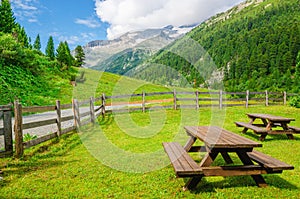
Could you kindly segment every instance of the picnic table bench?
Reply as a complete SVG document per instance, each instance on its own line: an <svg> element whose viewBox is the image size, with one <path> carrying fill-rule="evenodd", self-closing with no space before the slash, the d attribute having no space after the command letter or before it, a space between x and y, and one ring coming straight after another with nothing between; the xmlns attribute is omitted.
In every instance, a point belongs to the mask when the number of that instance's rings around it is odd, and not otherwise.
<svg viewBox="0 0 300 199"><path fill-rule="evenodd" d="M254 133L262 135L258 138L262 141L265 140L266 136L270 134L286 134L289 139L294 139L294 138L293 134L297 134L300 133L300 128L298 127L289 126L290 121L295 121L295 119L293 118L289 118L267 114L247 113L248 118L250 118L250 122L235 122L236 126L239 127L244 127L243 131L241 132L246 133L248 129L252 129ZM256 119L260 119L261 123L254 123ZM280 129L274 129L278 127L282 128Z"/></svg>
<svg viewBox="0 0 300 199"><path fill-rule="evenodd" d="M183 148L178 142L164 142L163 146L168 156L175 171L177 177L188 177L190 178L184 186L184 190L195 188L203 177L214 176L234 176L251 175L259 187L268 186L261 174L281 173L284 170L294 169L294 167L263 153L253 150L253 147L261 147L261 144L248 139L223 129L218 127L208 126L186 126L185 129L190 138ZM189 152L205 152L206 154L199 164L190 156ZM213 166L211 165L214 161L218 154L221 154L226 163L231 165ZM229 153L236 153L244 165L234 165ZM197 139L203 142L205 146L193 146Z"/></svg>

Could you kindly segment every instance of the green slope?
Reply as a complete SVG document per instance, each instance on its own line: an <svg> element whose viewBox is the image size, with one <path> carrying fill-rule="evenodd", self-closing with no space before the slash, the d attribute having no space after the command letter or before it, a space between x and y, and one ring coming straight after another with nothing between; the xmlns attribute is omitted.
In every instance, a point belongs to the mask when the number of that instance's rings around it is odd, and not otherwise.
<svg viewBox="0 0 300 199"><path fill-rule="evenodd" d="M279 0L266 0L259 3L255 1L246 1L250 4L245 8L241 10L237 7L234 8L225 13L220 14L212 18L199 26L189 33L186 37L198 42L207 52L224 78L222 82L226 90L238 91L253 90L263 90L267 89L276 90L287 90L297 92L299 91L299 77L298 79L299 66L296 67L300 60L297 60L297 56L300 49L300 5L298 0L281 1ZM192 84L196 81L196 86L203 85L208 78L200 78L205 76L194 71L199 71L199 65L196 61L192 62L168 50L164 50L159 53L150 62L157 63L169 66L173 68L181 74ZM211 64L201 68L201 73L206 70L210 71ZM197 58L197 50L189 56ZM155 79L155 77L149 77L150 71L147 74L148 79ZM170 49L181 44L174 44Z"/></svg>

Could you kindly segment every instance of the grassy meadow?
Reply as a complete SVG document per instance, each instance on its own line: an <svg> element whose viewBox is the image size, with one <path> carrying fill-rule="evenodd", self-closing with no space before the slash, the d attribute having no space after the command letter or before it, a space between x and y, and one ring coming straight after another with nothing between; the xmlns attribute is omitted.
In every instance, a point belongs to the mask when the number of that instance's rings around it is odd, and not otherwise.
<svg viewBox="0 0 300 199"><path fill-rule="evenodd" d="M234 121L249 121L244 113L266 113L296 118L291 125L300 127L300 118L299 109L286 106L256 106L247 109L243 107L232 107L222 110L205 108L198 110L169 110L155 111L143 113L139 112L106 115L105 119L99 117L97 126L85 126L81 130L47 142L33 148L25 150L25 155L21 160L10 158L0 160L0 168L3 172L0 176L4 178L0 183L0 198L298 198L300 194L300 139L300 135L295 135L295 140L288 140L286 136L276 135L268 136L263 143L263 147L257 149L294 166L294 170L285 171L281 174L264 175L265 179L269 186L265 188L258 188L252 178L248 176L236 177L213 177L203 178L196 189L192 191L183 191L182 187L187 179L177 178L162 147L162 142L177 141L184 144L187 138L182 126L189 125L217 125L241 135L242 128L235 127ZM257 135L249 131L244 136L259 142ZM216 163L222 163L222 158L218 156ZM195 158L201 159L201 155L194 154Z"/></svg>

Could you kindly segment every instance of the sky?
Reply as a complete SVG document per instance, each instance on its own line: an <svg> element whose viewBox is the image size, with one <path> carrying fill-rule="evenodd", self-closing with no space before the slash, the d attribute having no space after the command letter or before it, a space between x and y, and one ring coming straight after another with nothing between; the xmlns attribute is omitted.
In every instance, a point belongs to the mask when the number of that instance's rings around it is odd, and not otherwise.
<svg viewBox="0 0 300 199"><path fill-rule="evenodd" d="M10 0L15 17L17 22L21 24L25 29L32 42L33 43L39 33L41 39L42 49L44 49L50 36L53 36L56 47L60 41L67 41L72 50L78 45L85 46L89 41L113 39L129 31L143 30L149 28L161 28L170 25L177 26L198 24L216 14L227 10L233 6L245 0Z"/></svg>

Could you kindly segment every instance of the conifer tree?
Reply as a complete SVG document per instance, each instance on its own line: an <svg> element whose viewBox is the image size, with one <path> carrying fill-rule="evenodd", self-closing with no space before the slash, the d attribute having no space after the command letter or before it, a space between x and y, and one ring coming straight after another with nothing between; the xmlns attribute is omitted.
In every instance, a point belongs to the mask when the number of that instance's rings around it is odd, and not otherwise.
<svg viewBox="0 0 300 199"><path fill-rule="evenodd" d="M81 67L84 63L85 58L85 54L83 50L82 46L78 45L75 49L75 57L76 63L74 64L78 67Z"/></svg>
<svg viewBox="0 0 300 199"><path fill-rule="evenodd" d="M41 50L41 43L39 34L38 34L33 45L33 48L39 51Z"/></svg>
<svg viewBox="0 0 300 199"><path fill-rule="evenodd" d="M48 40L45 52L46 56L50 58L52 60L56 59L55 58L55 50L53 38L51 35Z"/></svg>
<svg viewBox="0 0 300 199"><path fill-rule="evenodd" d="M56 57L58 61L61 65L62 67L65 66L68 68L73 64L73 61L74 59L70 52L70 50L67 42L66 41L64 42L60 42L58 47L56 51L57 51Z"/></svg>
<svg viewBox="0 0 300 199"><path fill-rule="evenodd" d="M10 2L9 0L1 0L0 11L0 32L8 33L12 33L14 28L15 28L17 23L15 21L14 13L13 13Z"/></svg>

